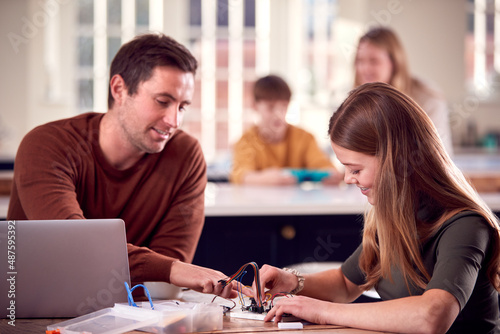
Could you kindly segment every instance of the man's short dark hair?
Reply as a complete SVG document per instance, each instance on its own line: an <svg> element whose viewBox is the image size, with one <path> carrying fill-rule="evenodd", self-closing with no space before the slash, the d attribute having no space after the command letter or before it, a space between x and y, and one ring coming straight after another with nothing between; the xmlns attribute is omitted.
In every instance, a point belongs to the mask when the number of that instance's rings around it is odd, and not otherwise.
<svg viewBox="0 0 500 334"><path fill-rule="evenodd" d="M254 95L254 101L257 102L261 100L266 100L270 101L279 100L283 100L290 101L292 94L290 88L284 79L276 75L269 75L259 79L255 82L253 91Z"/></svg>
<svg viewBox="0 0 500 334"><path fill-rule="evenodd" d="M197 65L197 61L187 48L170 37L163 34L155 34L151 33L138 36L121 47L115 56L111 64L110 71L110 80L114 75L119 74L123 79L128 90L128 94L131 96L137 92L137 88L140 83L146 81L150 78L155 67L162 66L169 66L174 67L186 72L196 73ZM111 93L111 87L109 87L108 98L108 108L112 108L114 103L114 99Z"/></svg>

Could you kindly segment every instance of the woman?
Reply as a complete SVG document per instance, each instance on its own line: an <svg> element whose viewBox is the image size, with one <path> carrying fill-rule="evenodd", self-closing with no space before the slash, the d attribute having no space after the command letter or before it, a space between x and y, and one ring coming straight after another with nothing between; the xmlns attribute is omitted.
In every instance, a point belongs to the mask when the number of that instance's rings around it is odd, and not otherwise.
<svg viewBox="0 0 500 334"><path fill-rule="evenodd" d="M346 167L345 182L357 186L372 205L365 217L362 245L339 268L305 276L266 265L261 269L261 285L270 289L269 293L292 291L304 296L278 300L265 319L279 321L285 312L315 323L342 325L373 330L408 333L498 333L500 329L496 323L499 317L498 292L500 288L499 261L500 240L498 220L469 184L447 154L432 122L423 110L411 99L388 84L372 83L355 88L330 119L329 133L333 149L339 159ZM372 287L376 289L383 301L372 303L347 304Z"/></svg>
<svg viewBox="0 0 500 334"><path fill-rule="evenodd" d="M431 119L434 123L449 154L452 154L452 142L449 118L449 111L445 100L438 91L422 81L415 78L410 75L407 58L403 47L395 33L391 30L384 27L371 29L359 39L355 61L355 87L365 83L374 82L383 82L391 85L413 98L428 114Z"/></svg>

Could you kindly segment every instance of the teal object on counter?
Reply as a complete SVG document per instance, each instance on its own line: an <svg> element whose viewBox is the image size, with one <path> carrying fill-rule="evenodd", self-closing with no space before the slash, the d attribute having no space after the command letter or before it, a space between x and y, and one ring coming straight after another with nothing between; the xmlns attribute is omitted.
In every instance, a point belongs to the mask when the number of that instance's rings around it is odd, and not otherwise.
<svg viewBox="0 0 500 334"><path fill-rule="evenodd" d="M302 182L308 181L315 182L319 182L330 175L329 171L322 170L300 169L287 169L287 171L291 173L294 177L296 177L299 183Z"/></svg>

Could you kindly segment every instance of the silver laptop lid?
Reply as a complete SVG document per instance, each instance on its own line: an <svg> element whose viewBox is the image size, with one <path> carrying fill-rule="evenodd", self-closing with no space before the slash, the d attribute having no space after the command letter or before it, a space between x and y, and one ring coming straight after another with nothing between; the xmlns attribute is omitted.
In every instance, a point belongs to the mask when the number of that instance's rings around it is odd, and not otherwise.
<svg viewBox="0 0 500 334"><path fill-rule="evenodd" d="M78 316L111 306L118 302L127 302L127 297L124 282L130 283L130 279L124 222L120 219L88 219L78 220L0 221L0 318L49 318Z"/></svg>

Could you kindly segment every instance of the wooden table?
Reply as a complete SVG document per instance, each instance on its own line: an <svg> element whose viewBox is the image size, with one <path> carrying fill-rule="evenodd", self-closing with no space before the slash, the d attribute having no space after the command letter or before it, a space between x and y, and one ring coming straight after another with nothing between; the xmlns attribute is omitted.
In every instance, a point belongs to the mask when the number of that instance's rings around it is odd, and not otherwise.
<svg viewBox="0 0 500 334"><path fill-rule="evenodd" d="M295 330L279 329L277 324L270 322L265 323L259 320L238 319L224 316L222 331L204 332L205 333L234 333L265 332L266 334L281 333L285 332L288 334L308 332L306 334L320 333L359 334L382 333L382 332L369 331L332 325L304 325L304 329L300 330ZM6 333L41 334L45 333L47 326L68 319L16 319L16 326L15 328L7 324L7 319L0 320L0 333ZM146 332L135 331L127 333L143 334Z"/></svg>
<svg viewBox="0 0 500 334"><path fill-rule="evenodd" d="M500 155L494 154L461 153L454 157L454 161L459 168L470 181L479 193L496 193L500 192Z"/></svg>
<svg viewBox="0 0 500 334"><path fill-rule="evenodd" d="M265 322L258 320L235 318L228 316L223 316L223 329L219 331L214 331L210 333L241 333L256 332L275 333L286 331L286 333L302 333L306 331L308 333L340 333L359 334L382 333L378 332L362 330L333 325L319 325L304 323L304 328L300 330L279 329L277 324L273 322ZM45 333L47 326L64 321L69 319L16 319L16 329L12 331L13 327L7 324L8 319L0 319L0 333ZM187 302L195 302L210 303L213 299L214 295L201 293L191 290L185 290L180 294L180 299ZM216 302L220 305L230 305L232 304L224 299L219 298ZM133 331L127 333L142 334L146 333L139 331ZM135 301L147 300L139 298Z"/></svg>

